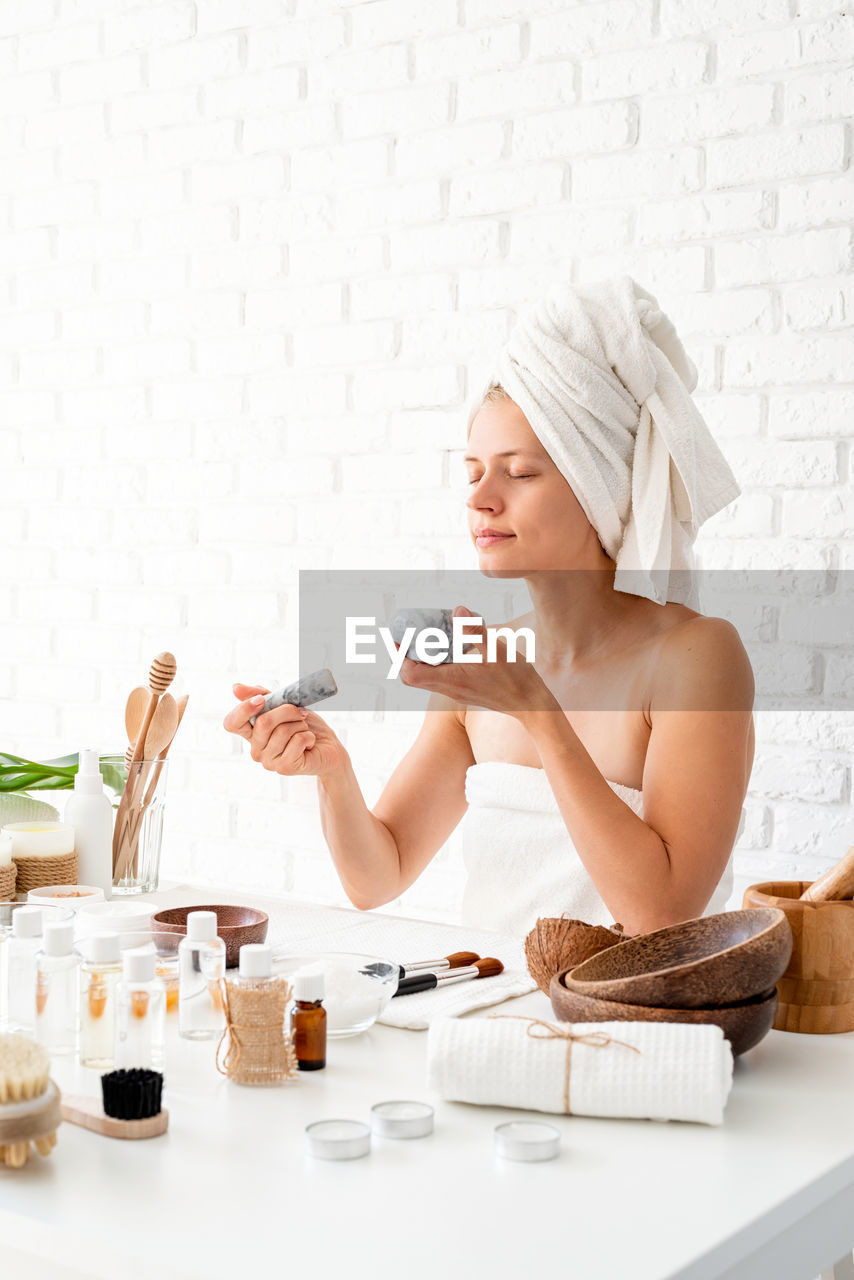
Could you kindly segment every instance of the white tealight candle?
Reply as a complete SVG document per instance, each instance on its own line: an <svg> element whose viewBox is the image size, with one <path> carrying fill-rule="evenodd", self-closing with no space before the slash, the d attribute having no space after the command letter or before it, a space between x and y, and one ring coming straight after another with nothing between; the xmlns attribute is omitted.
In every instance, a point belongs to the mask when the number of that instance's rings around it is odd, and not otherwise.
<svg viewBox="0 0 854 1280"><path fill-rule="evenodd" d="M58 822L24 822L5 825L0 833L11 837L13 860L20 856L51 856L69 854L74 851L75 843L74 827L70 824Z"/></svg>
<svg viewBox="0 0 854 1280"><path fill-rule="evenodd" d="M8 834L0 829L0 867L11 865L12 859L12 839Z"/></svg>

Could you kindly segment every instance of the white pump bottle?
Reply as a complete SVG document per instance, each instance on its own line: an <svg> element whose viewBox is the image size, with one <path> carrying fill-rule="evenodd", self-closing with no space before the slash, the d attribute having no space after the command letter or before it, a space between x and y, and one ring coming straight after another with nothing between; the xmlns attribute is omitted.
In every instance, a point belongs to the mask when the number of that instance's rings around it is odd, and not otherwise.
<svg viewBox="0 0 854 1280"><path fill-rule="evenodd" d="M75 828L75 845L78 855L78 883L102 888L106 900L112 897L112 844L113 810L104 788L99 766L99 753L96 749L84 748L79 752L79 766L74 781L74 791L65 808L64 820Z"/></svg>

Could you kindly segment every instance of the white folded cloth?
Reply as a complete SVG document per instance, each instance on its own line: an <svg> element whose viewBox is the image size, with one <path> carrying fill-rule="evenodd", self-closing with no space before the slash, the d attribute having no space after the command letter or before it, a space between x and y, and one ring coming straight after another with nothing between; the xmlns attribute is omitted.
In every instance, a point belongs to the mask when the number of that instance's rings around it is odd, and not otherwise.
<svg viewBox="0 0 854 1280"><path fill-rule="evenodd" d="M718 1026L641 1022L562 1023L521 1016L492 1015L485 1018L435 1020L428 1031L428 1085L446 1100L577 1115L693 1121L713 1125L721 1124L732 1082L733 1058L731 1047Z"/></svg>
<svg viewBox="0 0 854 1280"><path fill-rule="evenodd" d="M436 1019L454 1019L461 1014L500 1003L512 997L523 995L537 989L536 984L525 970L506 970L496 977L464 981L410 995L393 997L377 1021L388 1025L407 1029L424 1030L431 1026Z"/></svg>
<svg viewBox="0 0 854 1280"><path fill-rule="evenodd" d="M701 524L739 495L740 488L690 394L697 384L697 372L668 317L662 312L655 297L626 275L579 286L560 281L546 298L521 310L487 384L498 381L523 411L538 438L568 482L608 554L616 563L615 589L647 597L661 604L669 599L697 603L691 547ZM483 391L470 406L469 425L483 401Z"/></svg>

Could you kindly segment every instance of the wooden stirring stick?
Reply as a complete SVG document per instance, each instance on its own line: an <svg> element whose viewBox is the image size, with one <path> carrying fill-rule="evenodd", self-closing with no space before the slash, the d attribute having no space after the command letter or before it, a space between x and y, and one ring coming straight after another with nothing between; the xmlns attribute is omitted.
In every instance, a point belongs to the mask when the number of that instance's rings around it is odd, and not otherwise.
<svg viewBox="0 0 854 1280"><path fill-rule="evenodd" d="M136 764L142 759L145 740L154 712L161 695L166 691L174 678L176 670L176 660L170 652L164 651L153 660L149 673L149 701L140 726L130 764ZM124 788L115 821L113 847L114 884L116 880L115 870L117 858L126 834L128 813L134 793L136 780L132 771Z"/></svg>
<svg viewBox="0 0 854 1280"><path fill-rule="evenodd" d="M140 769L130 800L127 817L125 847L116 857L114 879L120 879L125 875L130 864L136 860L136 844L146 802L141 797L146 782L152 771L152 763L169 744L174 736L178 722L178 706L172 695L167 692L160 697L142 746L141 757L144 767Z"/></svg>

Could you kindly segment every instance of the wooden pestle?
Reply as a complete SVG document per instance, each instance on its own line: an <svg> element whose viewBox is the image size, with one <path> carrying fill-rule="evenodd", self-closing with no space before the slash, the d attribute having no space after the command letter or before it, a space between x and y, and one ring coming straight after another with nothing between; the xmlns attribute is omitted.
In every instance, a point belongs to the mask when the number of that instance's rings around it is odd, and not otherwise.
<svg viewBox="0 0 854 1280"><path fill-rule="evenodd" d="M176 671L176 660L171 653L165 651L157 655L152 663L149 673L149 699L136 740L130 764L134 764L142 760L146 736L159 699L173 681ZM136 779L130 774L124 789L116 816L113 841L114 883L116 878L115 872L116 862L125 837L129 811L132 803Z"/></svg>
<svg viewBox="0 0 854 1280"><path fill-rule="evenodd" d="M854 845L852 845L842 859L829 870L811 884L801 895L801 899L811 902L821 902L854 898Z"/></svg>

